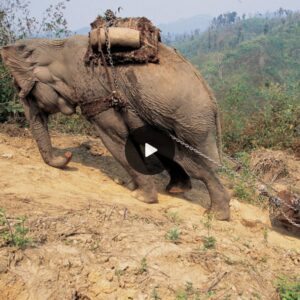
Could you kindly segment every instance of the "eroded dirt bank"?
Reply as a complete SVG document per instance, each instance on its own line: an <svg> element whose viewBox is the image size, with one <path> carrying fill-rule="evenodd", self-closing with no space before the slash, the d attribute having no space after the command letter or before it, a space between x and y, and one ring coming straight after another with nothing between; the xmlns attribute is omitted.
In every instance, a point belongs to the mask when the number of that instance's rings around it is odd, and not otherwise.
<svg viewBox="0 0 300 300"><path fill-rule="evenodd" d="M33 242L25 251L0 244L0 299L165 299L174 299L180 295L188 297L179 299L277 299L275 283L279 275L296 275L300 268L300 239L271 229L267 212L253 206L232 200L232 222L212 222L211 234L216 240L216 249L205 249L203 239L208 234L203 224L205 207L208 201L208 195L203 185L194 182L194 189L182 197L171 197L163 191L168 179L165 174L155 177L160 191L158 204L149 206L135 200L125 186L120 183L129 181L127 175L102 146L100 142L89 137L54 135L53 140L55 146L73 151L74 158L68 169L64 171L48 167L42 161L35 145L29 135L13 137L0 132L0 206L12 220L19 216L27 216L26 226L30 229L29 235ZM179 235L178 241L173 242L166 238L167 233L177 228Z"/></svg>

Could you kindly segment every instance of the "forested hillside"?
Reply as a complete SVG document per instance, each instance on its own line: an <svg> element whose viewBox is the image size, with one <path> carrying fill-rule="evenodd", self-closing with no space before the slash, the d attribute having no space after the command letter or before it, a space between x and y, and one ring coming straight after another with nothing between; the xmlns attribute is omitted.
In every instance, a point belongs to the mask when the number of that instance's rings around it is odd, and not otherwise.
<svg viewBox="0 0 300 300"><path fill-rule="evenodd" d="M209 29L202 36L197 33L179 38L172 44L198 67L213 89L223 109L225 137L225 144L228 149L234 152L259 146L274 147L291 147L295 149L299 148L300 87L300 14L280 9L277 13L266 15L259 15L249 18L245 16L240 17L234 12L222 15L214 19Z"/></svg>

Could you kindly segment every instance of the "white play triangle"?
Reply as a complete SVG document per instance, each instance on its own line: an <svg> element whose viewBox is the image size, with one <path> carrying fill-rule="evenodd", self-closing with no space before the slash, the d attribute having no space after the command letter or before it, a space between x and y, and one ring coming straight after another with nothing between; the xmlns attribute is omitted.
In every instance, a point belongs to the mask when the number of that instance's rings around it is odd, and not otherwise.
<svg viewBox="0 0 300 300"><path fill-rule="evenodd" d="M158 149L147 143L145 143L145 158L146 158L152 155L158 151Z"/></svg>

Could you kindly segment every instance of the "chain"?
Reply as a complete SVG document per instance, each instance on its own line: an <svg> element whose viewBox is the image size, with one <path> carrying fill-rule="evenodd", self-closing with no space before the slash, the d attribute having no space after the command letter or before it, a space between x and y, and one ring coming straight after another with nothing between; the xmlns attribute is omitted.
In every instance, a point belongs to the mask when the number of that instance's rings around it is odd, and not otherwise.
<svg viewBox="0 0 300 300"><path fill-rule="evenodd" d="M179 144L180 144L186 148L187 149L197 154L197 155L202 157L214 164L220 168L221 168L225 167L223 166L203 153L197 149L188 144L169 133L170 138Z"/></svg>
<svg viewBox="0 0 300 300"><path fill-rule="evenodd" d="M176 137L168 132L169 137L177 143L181 145L190 151L207 160L212 163L218 167L222 170L227 172L240 179L240 176L238 176L238 173L214 160L202 152ZM274 197L270 197L270 196L267 192L271 204L276 206L289 223L298 228L300 228L300 224L295 223L293 220L290 219L280 207L284 206L294 211L298 211L300 204L300 196L298 199L296 205L295 203L295 207L288 204L279 197L278 196ZM252 172L252 176L259 182L277 194L278 194L278 191L274 189L271 185L266 183L259 178L254 174ZM132 105L131 105L127 107L141 118L143 118L142 117ZM236 163L241 164L241 162L227 155L225 155L228 159Z"/></svg>
<svg viewBox="0 0 300 300"><path fill-rule="evenodd" d="M109 36L109 26L110 28L113 24L114 19L115 21L115 16L112 11L108 10L105 15L105 38L107 53L112 74L114 87L115 89L116 90L112 91L116 93L119 89L116 71L115 68L111 51L111 46Z"/></svg>
<svg viewBox="0 0 300 300"><path fill-rule="evenodd" d="M293 206L287 203L284 200L277 196L270 196L268 192L265 191L262 193L269 197L270 203L273 207L276 207L289 223L298 228L300 228L300 224L295 223L292 219L288 217L281 207L284 206L289 209L290 209L295 212L299 211L300 209L300 196L296 195L297 198L294 205ZM279 193L272 185L267 183L262 180L257 176L255 174L251 173L251 174L256 180L257 181L264 185L267 189L271 190L275 193L277 194ZM227 155L226 156L227 158L236 163L241 163L241 162ZM224 165L223 168L229 170ZM233 174L236 176L236 173Z"/></svg>
<svg viewBox="0 0 300 300"><path fill-rule="evenodd" d="M193 152L209 161L219 167L223 170L229 172L235 176L236 177L237 177L237 173L236 172L232 172L232 170L225 166L220 164L209 157L197 149L179 139L173 135L169 134L172 140L183 146L187 149ZM296 212L300 209L296 207L300 205L300 198L298 198L295 204L295 207L291 205L290 205L277 196L278 197L270 197L270 202L279 208L281 207L279 206L284 206ZM295 222L288 217L282 209L280 209L280 211L284 217L285 217L288 222L296 227L300 228L300 224L295 223ZM270 185L264 182L252 173L252 176L258 181L263 184L270 189L271 189L278 194L278 191L277 191ZM234 160L228 156L226 156L232 160Z"/></svg>
<svg viewBox="0 0 300 300"><path fill-rule="evenodd" d="M107 53L112 74L113 80L114 90L112 91L113 97L116 95L119 89L118 81L111 51L111 46L109 36L109 29L113 24L113 23L116 18L112 11L108 10L105 15L105 21L106 19L105 28L105 34ZM169 133L168 135L172 140L181 145L190 151L194 153L215 165L225 171L229 172L237 178L237 173L233 171L227 167L214 160L202 152L183 141L173 135ZM271 203L279 208L282 214L287 220L288 222L296 227L300 228L300 224L295 223L294 221L290 219L280 207L283 205L288 208L294 211L297 211L296 205L294 207L286 203L281 198L277 197L269 197ZM271 185L264 182L259 178L256 175L252 174L255 179L277 194L279 193ZM131 104L129 108L137 115L141 117L139 113L135 109ZM119 100L116 96L114 101L118 102ZM228 156L225 156L233 161L234 159ZM300 206L300 199L299 197L298 202ZM236 160L235 160L235 162L242 163Z"/></svg>
<svg viewBox="0 0 300 300"><path fill-rule="evenodd" d="M235 172L231 169L223 165L209 157L207 155L195 148L183 141L173 135L169 133L170 138L187 149L193 152L199 156L207 160L223 170L231 174L235 177L240 177L237 172ZM270 202L279 208L281 207L279 206L284 206L296 212L298 209L296 208L297 204L294 207L288 204L279 197L278 196L276 197L268 197L270 198ZM252 172L252 176L258 181L277 194L278 194L278 191L274 189L271 185L266 183L259 178L254 174ZM281 212L287 220L290 223L296 227L300 228L300 225L296 223L292 220L284 213L282 209L280 209ZM140 115L132 105L128 107L137 115L141 117ZM232 161L233 161L240 164L241 162L227 155L225 156ZM300 204L300 197L297 202L299 206Z"/></svg>

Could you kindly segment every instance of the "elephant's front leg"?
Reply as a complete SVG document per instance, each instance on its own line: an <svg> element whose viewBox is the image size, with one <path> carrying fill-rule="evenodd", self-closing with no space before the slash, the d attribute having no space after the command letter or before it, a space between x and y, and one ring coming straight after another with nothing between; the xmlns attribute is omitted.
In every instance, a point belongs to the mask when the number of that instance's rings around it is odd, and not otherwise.
<svg viewBox="0 0 300 300"><path fill-rule="evenodd" d="M139 200L143 202L150 203L157 203L157 192L153 180L151 176L144 175L139 173L132 168L128 163L126 159L125 152L125 145L127 140L128 134L128 130L126 125L120 115L114 109L110 109L104 112L103 112L92 118L91 122L93 123L101 139L106 147L111 153L118 162L122 165L132 178L137 187L136 191L134 193L135 197Z"/></svg>

